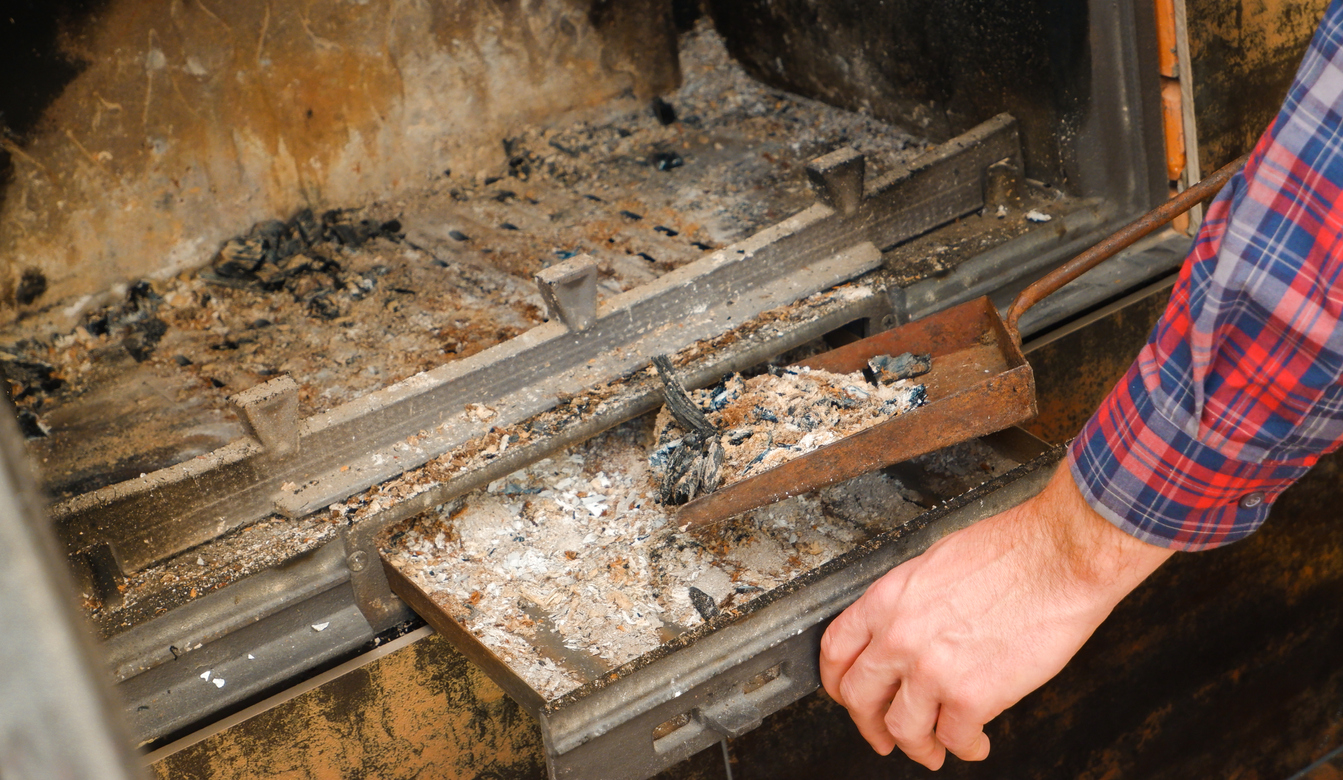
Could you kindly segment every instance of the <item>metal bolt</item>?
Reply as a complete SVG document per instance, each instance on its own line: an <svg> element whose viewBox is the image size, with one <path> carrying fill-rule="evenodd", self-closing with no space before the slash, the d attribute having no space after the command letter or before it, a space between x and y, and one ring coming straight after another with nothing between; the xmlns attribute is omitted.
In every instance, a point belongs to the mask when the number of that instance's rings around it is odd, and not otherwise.
<svg viewBox="0 0 1343 780"><path fill-rule="evenodd" d="M347 561L348 567L351 572L361 572L367 567L368 561L368 555L365 551L359 550L348 556Z"/></svg>
<svg viewBox="0 0 1343 780"><path fill-rule="evenodd" d="M881 318L881 323L884 328L892 328L896 323L896 317L892 314L887 314Z"/></svg>

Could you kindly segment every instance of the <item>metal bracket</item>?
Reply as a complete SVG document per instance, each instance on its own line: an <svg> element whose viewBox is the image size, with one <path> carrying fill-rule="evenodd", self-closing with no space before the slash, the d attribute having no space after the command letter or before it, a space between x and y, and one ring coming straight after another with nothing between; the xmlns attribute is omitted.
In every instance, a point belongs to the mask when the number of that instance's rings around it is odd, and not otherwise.
<svg viewBox="0 0 1343 780"><path fill-rule="evenodd" d="M1022 204L1021 185L1022 173L1020 167L1009 158L994 163L985 169L985 185L984 202L986 211L995 211L1000 207L1019 209Z"/></svg>
<svg viewBox="0 0 1343 780"><path fill-rule="evenodd" d="M545 268L534 276L537 282L550 319L559 319L572 331L586 330L596 319L596 298L597 262L588 254L582 254Z"/></svg>
<svg viewBox="0 0 1343 780"><path fill-rule="evenodd" d="M805 169L820 201L846 215L854 213L862 202L865 182L865 156L851 147L842 147L809 163Z"/></svg>
<svg viewBox="0 0 1343 780"><path fill-rule="evenodd" d="M385 526L365 523L348 526L342 537L346 555L346 565L350 573L350 582L356 605L376 634L413 618L414 614L408 606L392 592L377 547L377 537Z"/></svg>
<svg viewBox="0 0 1343 780"><path fill-rule="evenodd" d="M273 379L231 397L230 401L238 408L240 418L250 434L260 442L269 453L277 455L290 454L299 448L298 388L293 379L286 375Z"/></svg>

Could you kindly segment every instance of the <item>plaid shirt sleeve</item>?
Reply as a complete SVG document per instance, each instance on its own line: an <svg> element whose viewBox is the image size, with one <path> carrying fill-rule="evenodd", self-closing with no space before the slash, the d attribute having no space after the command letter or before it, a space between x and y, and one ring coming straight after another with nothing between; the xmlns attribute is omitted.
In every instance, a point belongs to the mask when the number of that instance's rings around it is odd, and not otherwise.
<svg viewBox="0 0 1343 780"><path fill-rule="evenodd" d="M1068 461L1079 488L1094 508L1118 527L1145 541L1174 549L1197 550L1221 546L1249 535L1264 521L1275 498L1343 440L1343 73L1343 0L1332 0L1281 111L1256 146L1243 173L1234 177L1211 205L1166 310L1137 359L1072 444Z"/></svg>

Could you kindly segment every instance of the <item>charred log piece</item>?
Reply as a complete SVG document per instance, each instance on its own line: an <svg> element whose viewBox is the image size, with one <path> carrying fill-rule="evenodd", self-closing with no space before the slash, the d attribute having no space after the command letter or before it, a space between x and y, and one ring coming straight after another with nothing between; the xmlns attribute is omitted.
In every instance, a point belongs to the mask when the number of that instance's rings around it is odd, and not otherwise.
<svg viewBox="0 0 1343 780"><path fill-rule="evenodd" d="M706 622L711 620L719 615L721 611L714 598L709 594L694 586L688 587L688 595L692 604Z"/></svg>
<svg viewBox="0 0 1343 780"><path fill-rule="evenodd" d="M672 506L686 503L697 496L710 493L721 484L721 469L725 454L721 441L721 433L707 418L702 410L695 404L674 374L674 370L665 355L654 356L652 362L663 384L663 395L666 406L676 421L687 433L667 457L666 471L659 487L659 502Z"/></svg>
<svg viewBox="0 0 1343 780"><path fill-rule="evenodd" d="M901 380L917 377L928 373L931 369L931 356L927 354L916 355L907 352L896 356L882 355L875 356L869 360L868 365L872 372L876 384L888 385Z"/></svg>

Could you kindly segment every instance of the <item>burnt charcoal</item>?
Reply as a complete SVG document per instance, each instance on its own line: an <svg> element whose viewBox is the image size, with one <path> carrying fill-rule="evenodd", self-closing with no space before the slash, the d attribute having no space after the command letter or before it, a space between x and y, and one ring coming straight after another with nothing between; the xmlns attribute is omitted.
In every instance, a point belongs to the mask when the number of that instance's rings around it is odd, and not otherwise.
<svg viewBox="0 0 1343 780"><path fill-rule="evenodd" d="M220 277L228 279L245 279L250 278L263 261L263 251L259 242L241 238L227 240L212 264L213 271Z"/></svg>
<svg viewBox="0 0 1343 780"><path fill-rule="evenodd" d="M138 280L127 291L127 307L130 313L147 312L152 312L157 310L163 299L157 293L150 282L146 280Z"/></svg>
<svg viewBox="0 0 1343 780"><path fill-rule="evenodd" d="M658 152L653 155L651 159L652 164L657 170L666 172L681 167L685 164L684 158L679 154L675 152Z"/></svg>
<svg viewBox="0 0 1343 780"><path fill-rule="evenodd" d="M313 274L305 274L290 278L285 282L284 287L298 302L306 301L315 296L329 294L330 290L327 283L330 280L324 280Z"/></svg>
<svg viewBox="0 0 1343 780"><path fill-rule="evenodd" d="M226 387L226 383L218 379L213 377L209 377L208 379L211 384L214 388L221 389Z"/></svg>
<svg viewBox="0 0 1343 780"><path fill-rule="evenodd" d="M294 215L290 220L288 225L290 232L296 235L304 244L309 245L315 243L321 239L321 227L311 208L305 208Z"/></svg>
<svg viewBox="0 0 1343 780"><path fill-rule="evenodd" d="M273 258L270 262L282 262L287 258L301 253L307 249L309 245L296 229L287 228L285 233L279 239Z"/></svg>
<svg viewBox="0 0 1343 780"><path fill-rule="evenodd" d="M270 263L264 263L252 273L264 289L278 289L283 286L284 281L294 274L289 270Z"/></svg>
<svg viewBox="0 0 1343 780"><path fill-rule="evenodd" d="M338 304L326 295L319 295L312 298L308 303L308 312L310 316L321 319L330 321L339 318L343 313Z"/></svg>
<svg viewBox="0 0 1343 780"><path fill-rule="evenodd" d="M619 211L620 215L632 220L638 221L643 219L643 216L637 213L627 210Z"/></svg>
<svg viewBox="0 0 1343 780"><path fill-rule="evenodd" d="M583 197L586 199L596 202L606 202L601 198L592 194L585 194Z"/></svg>
<svg viewBox="0 0 1343 780"><path fill-rule="evenodd" d="M282 256L281 246L285 241L287 230L285 224L277 220L267 220L254 225L248 238L258 244L263 263L273 263Z"/></svg>
<svg viewBox="0 0 1343 780"><path fill-rule="evenodd" d="M450 230L449 235L454 241L465 242L470 240L470 237L458 230Z"/></svg>
<svg viewBox="0 0 1343 780"><path fill-rule="evenodd" d="M361 242L359 238L359 234L355 226L347 223L334 223L326 227L326 232L338 243L345 246L358 246Z"/></svg>
<svg viewBox="0 0 1343 780"><path fill-rule="evenodd" d="M696 431L682 438L680 445L673 449L666 459L666 470L659 486L658 500L665 505L674 506L684 504L699 496L713 492L721 483L721 468L726 455L717 432L707 433Z"/></svg>
<svg viewBox="0 0 1343 780"><path fill-rule="evenodd" d="M504 222L499 225L502 230L517 231L521 229L519 227L510 222Z"/></svg>
<svg viewBox="0 0 1343 780"><path fill-rule="evenodd" d="M567 147L552 139L548 142L551 147L565 154L570 157L576 158L580 156L579 152L573 149Z"/></svg>
<svg viewBox="0 0 1343 780"><path fill-rule="evenodd" d="M655 118L664 126L674 123L677 119L677 115L673 106L661 97L654 97L651 103L651 110Z"/></svg>
<svg viewBox="0 0 1343 780"><path fill-rule="evenodd" d="M912 378L926 374L931 370L931 356L927 354L916 355L908 352L896 356L882 355L875 356L868 361L868 366L879 384L890 384L900 380Z"/></svg>
<svg viewBox="0 0 1343 780"><path fill-rule="evenodd" d="M178 366L182 367L186 367L192 365L193 363L189 358L184 355L179 355L174 356L174 359Z"/></svg>
<svg viewBox="0 0 1343 780"><path fill-rule="evenodd" d="M517 195L514 191L505 189L503 190L499 190L493 197L494 200L501 203L505 203L511 200L516 199Z"/></svg>
<svg viewBox="0 0 1343 780"><path fill-rule="evenodd" d="M643 252L638 252L637 256L651 263L657 263L656 259L652 256L648 254Z"/></svg>
<svg viewBox="0 0 1343 780"><path fill-rule="evenodd" d="M533 156L529 153L515 156L509 159L508 164L508 172L511 177L524 181L533 173L536 162Z"/></svg>
<svg viewBox="0 0 1343 780"><path fill-rule="evenodd" d="M15 300L18 305L25 306L32 303L45 293L48 287L47 277L39 270L34 268L27 268L22 274L15 292Z"/></svg>
<svg viewBox="0 0 1343 780"><path fill-rule="evenodd" d="M344 246L355 247L360 246L379 232L377 224L369 220L355 220L347 210L329 210L322 215L323 236Z"/></svg>
<svg viewBox="0 0 1343 780"><path fill-rule="evenodd" d="M21 432L26 439L45 438L49 433L49 428L40 420L36 414L29 410L18 410L17 418Z"/></svg>
<svg viewBox="0 0 1343 780"><path fill-rule="evenodd" d="M30 390L39 389L45 392L52 392L63 386L64 381L55 375L55 367L40 361L14 358L0 360L0 375L8 382L24 386L25 392L20 395L27 395Z"/></svg>
<svg viewBox="0 0 1343 780"><path fill-rule="evenodd" d="M417 291L411 289L399 287L390 288L392 292L404 295L417 295Z"/></svg>
<svg viewBox="0 0 1343 780"><path fill-rule="evenodd" d="M443 176L448 177L452 176L451 175L451 169L446 167L443 171Z"/></svg>
<svg viewBox="0 0 1343 780"><path fill-rule="evenodd" d="M655 232L663 233L665 235L669 237L673 237L679 234L676 230L660 225L654 227Z"/></svg>
<svg viewBox="0 0 1343 780"><path fill-rule="evenodd" d="M389 237L393 237L402 232L402 224L398 219L393 219L384 222L379 226L379 230L382 235Z"/></svg>
<svg viewBox="0 0 1343 780"><path fill-rule="evenodd" d="M95 336L99 336L108 334L110 330L110 322L109 317L106 313L90 314L85 325L85 329L91 334Z"/></svg>
<svg viewBox="0 0 1343 780"><path fill-rule="evenodd" d="M122 345L137 363L146 361L153 354L154 350L168 329L167 323L156 317L151 316L145 319L131 323L122 339Z"/></svg>
<svg viewBox="0 0 1343 780"><path fill-rule="evenodd" d="M652 357L652 362L662 383L664 401L672 416L683 429L707 435L716 434L717 430L701 410L688 395L680 381L675 375L673 367L665 354Z"/></svg>
<svg viewBox="0 0 1343 780"><path fill-rule="evenodd" d="M689 598L692 604L706 622L711 620L720 614L720 610L714 598L707 593L691 585L688 589Z"/></svg>

